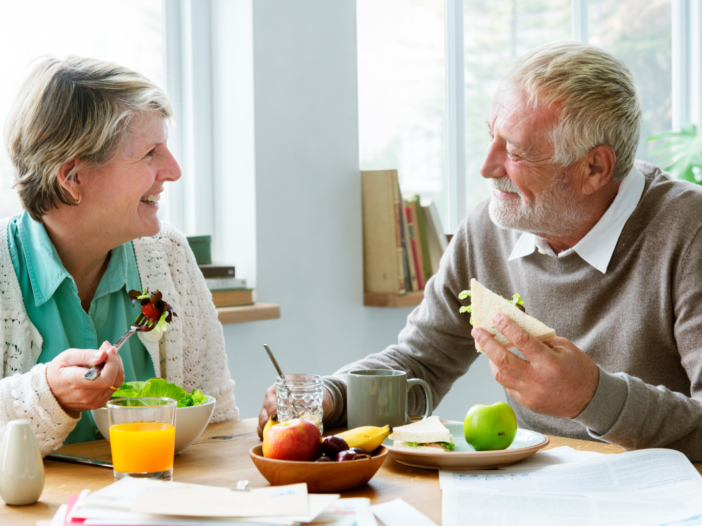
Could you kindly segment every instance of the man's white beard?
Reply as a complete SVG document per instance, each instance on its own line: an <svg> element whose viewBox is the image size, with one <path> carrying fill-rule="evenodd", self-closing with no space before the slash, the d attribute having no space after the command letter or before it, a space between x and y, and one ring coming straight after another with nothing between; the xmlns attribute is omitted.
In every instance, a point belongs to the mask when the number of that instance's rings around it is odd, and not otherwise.
<svg viewBox="0 0 702 526"><path fill-rule="evenodd" d="M542 237L567 235L581 227L587 217L585 205L578 200L564 169L556 174L550 186L543 191L532 203L527 205L521 192L515 184L506 176L500 179L492 179L493 188L507 192L517 193L521 199L501 199L493 194L490 199L489 208L490 217L494 224L503 229L509 229L536 234Z"/></svg>

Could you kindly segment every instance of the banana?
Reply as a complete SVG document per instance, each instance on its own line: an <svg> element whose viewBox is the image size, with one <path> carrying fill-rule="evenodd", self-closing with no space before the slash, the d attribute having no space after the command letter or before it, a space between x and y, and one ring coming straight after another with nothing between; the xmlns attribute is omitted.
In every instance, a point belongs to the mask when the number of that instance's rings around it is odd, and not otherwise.
<svg viewBox="0 0 702 526"><path fill-rule="evenodd" d="M363 449L369 453L377 449L390 434L390 430L389 426L379 427L367 426L363 426L341 433L337 435L345 440L349 448L358 447Z"/></svg>
<svg viewBox="0 0 702 526"><path fill-rule="evenodd" d="M269 419L267 423L262 432L262 440L265 442L268 431L271 427L279 423L277 417L277 413L273 413L273 414L269 416Z"/></svg>

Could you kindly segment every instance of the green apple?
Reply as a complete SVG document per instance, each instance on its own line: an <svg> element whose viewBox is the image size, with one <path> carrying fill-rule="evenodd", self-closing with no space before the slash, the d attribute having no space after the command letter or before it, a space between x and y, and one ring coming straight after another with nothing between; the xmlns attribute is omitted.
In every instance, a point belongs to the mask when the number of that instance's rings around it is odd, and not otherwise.
<svg viewBox="0 0 702 526"><path fill-rule="evenodd" d="M518 426L516 416L512 408L506 402L498 402L491 405L476 404L470 408L464 420L464 435L466 440L476 451L501 450L508 448L515 438Z"/></svg>

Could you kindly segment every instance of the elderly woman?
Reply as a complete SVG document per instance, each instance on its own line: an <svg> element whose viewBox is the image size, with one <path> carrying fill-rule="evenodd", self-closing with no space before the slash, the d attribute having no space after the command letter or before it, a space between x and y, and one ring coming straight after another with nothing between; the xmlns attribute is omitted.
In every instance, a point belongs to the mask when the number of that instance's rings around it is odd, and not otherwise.
<svg viewBox="0 0 702 526"><path fill-rule="evenodd" d="M64 444L101 438L89 411L103 406L123 381L145 380L157 376L190 389L197 388L217 399L212 422L238 419L221 327L209 292L184 235L157 218L158 201L166 183L180 179L180 168L167 146L167 122L173 112L165 93L143 76L120 66L96 60L73 57L66 60L46 59L37 65L24 84L6 126L6 144L16 171L16 184L25 212L0 224L0 350L3 368L0 375L0 436L11 419L30 420L44 456ZM118 352L109 342L116 342L138 316L140 305L131 306L129 289L159 289L178 315L160 341L132 337ZM83 378L88 367L103 364L101 376L93 382Z"/></svg>

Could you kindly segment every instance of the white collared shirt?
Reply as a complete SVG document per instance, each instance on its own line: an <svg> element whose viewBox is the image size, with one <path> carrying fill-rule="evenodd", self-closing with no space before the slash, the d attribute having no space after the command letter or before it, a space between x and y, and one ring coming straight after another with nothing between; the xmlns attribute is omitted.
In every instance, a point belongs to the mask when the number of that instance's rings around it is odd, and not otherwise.
<svg viewBox="0 0 702 526"><path fill-rule="evenodd" d="M573 247L556 255L546 240L531 233L523 233L520 237L510 255L509 261L532 254L536 248L540 253L555 257L562 257L575 252L586 262L604 274L608 266L623 228L640 201L645 185L644 175L634 166L629 173L620 184L617 195L613 202L593 228Z"/></svg>

